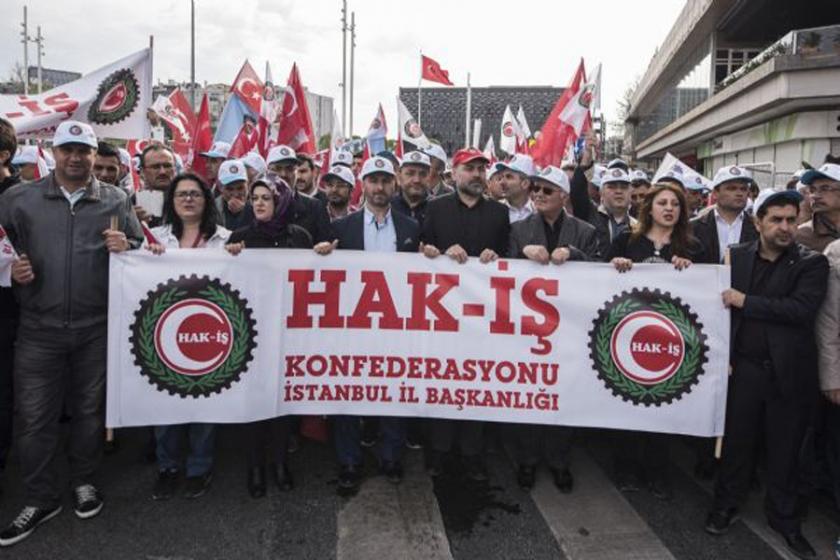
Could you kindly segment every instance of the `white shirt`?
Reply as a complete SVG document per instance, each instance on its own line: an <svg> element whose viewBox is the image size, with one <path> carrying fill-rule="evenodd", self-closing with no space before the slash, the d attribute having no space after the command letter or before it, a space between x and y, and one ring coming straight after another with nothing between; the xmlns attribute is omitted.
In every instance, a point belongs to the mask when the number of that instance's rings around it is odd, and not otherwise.
<svg viewBox="0 0 840 560"><path fill-rule="evenodd" d="M535 212L535 208L533 204L532 200L528 199L522 207L517 208L505 201L505 203L509 208L509 220L510 224L523 220L527 218Z"/></svg>
<svg viewBox="0 0 840 560"><path fill-rule="evenodd" d="M745 216L745 212L741 212L732 224L728 224L719 213L716 206L713 210L716 224L719 247L720 263L723 263L726 252L729 247L740 242L741 234Z"/></svg>
<svg viewBox="0 0 840 560"><path fill-rule="evenodd" d="M150 231L160 243L163 246L167 248L180 248L180 242L172 231L172 225L166 224L151 229ZM214 234L206 242L203 246L205 248L222 248L227 242L231 234L230 230L218 225ZM149 242L145 239L142 246L147 247Z"/></svg>

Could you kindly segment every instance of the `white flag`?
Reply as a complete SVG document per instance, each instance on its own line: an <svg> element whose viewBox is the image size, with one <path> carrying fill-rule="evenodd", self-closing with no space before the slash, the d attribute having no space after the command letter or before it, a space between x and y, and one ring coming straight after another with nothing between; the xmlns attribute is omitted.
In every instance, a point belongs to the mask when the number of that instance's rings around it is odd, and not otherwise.
<svg viewBox="0 0 840 560"><path fill-rule="evenodd" d="M484 155L488 158L488 160L492 162L496 160L496 150L493 136L491 135L488 139L486 143L483 151Z"/></svg>
<svg viewBox="0 0 840 560"><path fill-rule="evenodd" d="M420 126L399 98L397 98L398 104L399 130L401 140L411 144L418 149L427 149L431 144Z"/></svg>
<svg viewBox="0 0 840 560"><path fill-rule="evenodd" d="M520 103L517 115L517 121L521 132L526 140L532 136L532 133L525 117L523 106Z"/></svg>
<svg viewBox="0 0 840 560"><path fill-rule="evenodd" d="M150 124L146 114L152 103L152 50L148 48L128 56L72 82L51 89L41 94L26 97L19 95L0 95L0 113L13 124L19 137L30 138L51 138L57 126L63 121L70 119L90 123L98 137L127 139L136 138L146 138L150 136Z"/></svg>
<svg viewBox="0 0 840 560"><path fill-rule="evenodd" d="M482 124L482 119L475 119L473 127L472 148L480 149L480 140Z"/></svg>
<svg viewBox="0 0 840 560"><path fill-rule="evenodd" d="M559 120L573 127L575 134L579 136L581 134L587 115L589 115L592 102L598 95L595 81L589 81L581 86L572 98L568 102L559 115ZM593 75L600 76L600 64Z"/></svg>
<svg viewBox="0 0 840 560"><path fill-rule="evenodd" d="M707 178L684 163L668 151L654 174L652 181L655 183L666 174L674 176L681 179L686 188L696 185L702 185L703 187L711 189L711 181Z"/></svg>
<svg viewBox="0 0 840 560"><path fill-rule="evenodd" d="M503 151L512 155L517 152L517 137L521 135L518 123L509 105L507 105L504 114L501 125L500 136L500 141L499 148Z"/></svg>

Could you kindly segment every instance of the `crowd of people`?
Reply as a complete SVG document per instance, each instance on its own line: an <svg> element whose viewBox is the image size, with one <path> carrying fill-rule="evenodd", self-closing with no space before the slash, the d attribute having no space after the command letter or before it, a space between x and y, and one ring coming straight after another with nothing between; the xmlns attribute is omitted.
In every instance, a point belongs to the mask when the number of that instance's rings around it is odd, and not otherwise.
<svg viewBox="0 0 840 560"><path fill-rule="evenodd" d="M716 479L715 494L704 529L715 536L727 532L748 494L759 461L763 461L767 520L793 553L807 559L816 555L800 529L817 469L827 457L835 499L840 496L840 173L836 159L797 175L787 189L759 189L747 169L730 164L717 171L707 192L689 184L677 166L651 182L647 173L620 160L596 164L594 138L588 135L580 160L540 168L524 153L493 163L477 149L460 149L449 157L438 144L397 156L388 150L367 158L341 150L332 153L328 167L288 146L273 146L265 159L254 152L238 160L226 157L230 146L218 141L202 155L207 174L185 169L167 145L153 142L135 157L143 191L126 188L133 161L114 146L99 140L87 123L62 122L51 141L54 170L35 181L11 124L0 118L0 223L18 253L11 269L13 287L0 289L0 465L4 467L14 438L26 499L20 512L0 533L0 546L14 545L63 510L63 477L56 470L62 416L69 425L67 449L74 514L84 520L98 515L105 501L95 477L106 442L104 415L109 254L140 249L158 255L172 248L206 248L238 255L242 250L310 248L323 256L337 250L420 253L426 257L488 263L500 258L522 258L555 267L569 261L609 262L620 273L631 274L635 263L656 263L679 270L698 264L731 265L733 285L719 296L731 313L731 370L722 453L716 460L713 440L694 440L697 476ZM341 495L354 495L363 479L363 446L375 446L380 471L393 484L402 481L402 451L407 448L425 448L428 475L439 476L452 464L444 458L457 450L463 475L477 482L488 479L483 459L487 422L339 416L331 419ZM212 423L154 427L152 436L158 472L150 493L153 499L199 498L211 487L216 429ZM269 478L285 492L295 487L288 459L299 429L298 419L286 416L241 426L247 459L246 489L255 500L266 495ZM614 432L615 482L624 493L648 489L657 499L670 500L674 493L667 475L671 438L664 433ZM519 486L528 489L534 486L538 463L544 460L560 493L574 491L571 457L573 431L570 427L510 425Z"/></svg>

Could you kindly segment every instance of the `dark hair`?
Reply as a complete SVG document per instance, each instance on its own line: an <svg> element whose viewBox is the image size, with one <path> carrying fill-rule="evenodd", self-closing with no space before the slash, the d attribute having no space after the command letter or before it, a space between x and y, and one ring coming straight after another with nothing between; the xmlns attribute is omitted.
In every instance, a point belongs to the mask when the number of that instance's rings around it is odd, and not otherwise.
<svg viewBox="0 0 840 560"><path fill-rule="evenodd" d="M216 231L218 220L218 213L213 195L205 180L197 174L187 172L176 175L166 190L163 211L163 222L171 225L173 234L180 240L183 230L183 223L175 211L174 204L175 192L179 183L186 180L194 181L199 185L203 195L205 203L200 225L200 233L205 240L209 239Z"/></svg>
<svg viewBox="0 0 840 560"><path fill-rule="evenodd" d="M638 212L638 221L631 235L631 242L637 241L641 237L649 232L653 225L652 211L654 199L662 192L669 191L677 197L680 207L679 215L670 237L670 243L673 255L684 257L688 256L688 249L691 236L689 226L687 201L683 189L669 182L665 183L656 182L646 194Z"/></svg>
<svg viewBox="0 0 840 560"><path fill-rule="evenodd" d="M117 158L118 162L120 160L120 156L118 151L115 147L108 143L104 141L98 141L97 155L104 157L112 157Z"/></svg>
<svg viewBox="0 0 840 560"><path fill-rule="evenodd" d="M174 161L175 157L174 152L167 146L159 142L153 142L145 147L142 151L140 155L140 166L141 168L145 167L145 156L150 152L166 151L170 153Z"/></svg>
<svg viewBox="0 0 840 560"><path fill-rule="evenodd" d="M306 154L302 154L298 153L297 157L299 161L299 165L307 164L310 170L314 170L315 166L313 158Z"/></svg>
<svg viewBox="0 0 840 560"><path fill-rule="evenodd" d="M11 166L11 162L17 150L17 142L15 129L11 122L3 118L0 118L0 151L5 150L9 151L10 153L9 159L0 163L0 165Z"/></svg>
<svg viewBox="0 0 840 560"><path fill-rule="evenodd" d="M840 156L834 156L834 155L830 153L825 156L824 163L840 164Z"/></svg>
<svg viewBox="0 0 840 560"><path fill-rule="evenodd" d="M769 208L776 207L795 206L798 216L800 209L799 203L795 202L794 200L786 196L779 196L766 202L757 210L755 215L759 219L765 218Z"/></svg>

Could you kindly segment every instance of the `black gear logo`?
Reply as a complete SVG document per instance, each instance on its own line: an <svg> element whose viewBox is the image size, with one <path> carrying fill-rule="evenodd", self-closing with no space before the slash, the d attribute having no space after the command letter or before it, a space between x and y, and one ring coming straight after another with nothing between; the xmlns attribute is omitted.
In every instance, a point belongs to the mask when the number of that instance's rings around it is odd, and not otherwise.
<svg viewBox="0 0 840 560"><path fill-rule="evenodd" d="M251 309L237 291L215 279L204 276L183 276L158 285L156 289L149 292L136 311L130 339L131 350L141 374L147 377L150 384L157 386L158 390L185 398L207 397L231 387L248 368L257 345L256 340L257 333ZM211 364L204 369L187 373L170 361L161 349L167 345L180 344L180 341L162 340L162 326L175 309L189 306L209 309L224 326L216 335L207 333L191 334L203 343L214 343L224 349ZM188 319L189 309L180 315Z"/></svg>
<svg viewBox="0 0 840 560"><path fill-rule="evenodd" d="M590 358L599 377L613 394L637 405L656 406L672 403L691 391L692 386L698 383L707 361L707 338L695 313L679 299L659 290L635 289L616 296L599 311L589 335ZM669 366L653 375L642 377L637 376L621 363L621 355L627 356L633 349L621 348L622 343L626 345L627 337L618 337L617 332L635 320L637 326L664 325L663 332L670 332L676 342L665 344L654 344L636 343L644 351L650 351L656 354L655 359L664 359ZM634 366L639 370L639 364L633 362Z"/></svg>
<svg viewBox="0 0 840 560"><path fill-rule="evenodd" d="M121 69L112 73L102 81L98 87L97 95L88 111L88 119L90 123L101 125L111 125L122 121L132 114L139 102L140 88L132 69ZM113 106L105 106L106 102L111 103L117 103ZM115 101L110 100L114 96L118 96Z"/></svg>

